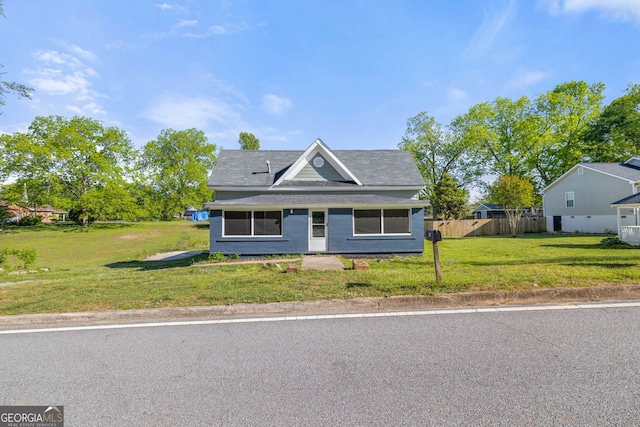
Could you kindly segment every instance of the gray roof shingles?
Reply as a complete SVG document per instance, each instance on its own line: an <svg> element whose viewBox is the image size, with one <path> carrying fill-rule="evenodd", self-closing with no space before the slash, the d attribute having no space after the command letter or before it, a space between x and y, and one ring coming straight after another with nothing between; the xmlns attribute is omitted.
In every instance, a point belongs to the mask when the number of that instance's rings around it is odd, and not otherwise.
<svg viewBox="0 0 640 427"><path fill-rule="evenodd" d="M640 193L633 195L617 201L611 204L614 205L618 205L635 204L639 204L640 202Z"/></svg>
<svg viewBox="0 0 640 427"><path fill-rule="evenodd" d="M213 188L230 186L269 187L305 152L290 150L222 150L209 179L209 186ZM409 152L401 150L334 150L334 154L360 181L365 186L406 186L420 188L426 185L414 161ZM267 169L266 161L270 161L271 173Z"/></svg>
<svg viewBox="0 0 640 427"><path fill-rule="evenodd" d="M636 167L628 165L617 163L580 163L580 165L586 167L602 172L616 176L633 181L640 181L640 170Z"/></svg>
<svg viewBox="0 0 640 427"><path fill-rule="evenodd" d="M420 207L424 206L425 202L419 200L402 198L370 194L335 194L309 193L307 194L263 194L219 201L211 202L211 205L262 205L273 204L299 206L313 204L340 205L383 205L388 204Z"/></svg>

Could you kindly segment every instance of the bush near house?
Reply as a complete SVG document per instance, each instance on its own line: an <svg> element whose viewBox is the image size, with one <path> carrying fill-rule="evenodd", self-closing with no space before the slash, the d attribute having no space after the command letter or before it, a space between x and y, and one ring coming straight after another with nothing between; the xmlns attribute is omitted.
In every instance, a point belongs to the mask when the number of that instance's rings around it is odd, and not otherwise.
<svg viewBox="0 0 640 427"><path fill-rule="evenodd" d="M40 224L42 220L40 216L23 216L17 223L18 226L32 226Z"/></svg>

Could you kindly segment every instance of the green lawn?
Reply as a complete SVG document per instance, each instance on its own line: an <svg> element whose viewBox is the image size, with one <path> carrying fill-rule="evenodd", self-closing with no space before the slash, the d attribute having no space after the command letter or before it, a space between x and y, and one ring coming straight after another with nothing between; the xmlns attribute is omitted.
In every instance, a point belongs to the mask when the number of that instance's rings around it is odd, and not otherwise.
<svg viewBox="0 0 640 427"><path fill-rule="evenodd" d="M285 275L273 266L255 265L225 265L205 266L206 255L194 260L153 263L140 262L146 255L173 250L206 250L208 246L208 230L206 226L184 221L175 222L95 224L87 231L72 225L44 225L36 227L10 227L0 234L0 249L38 249L38 259L30 269L38 271L34 274L8 274L21 268L21 261L11 255L4 264L5 272L0 273L0 284L19 283L0 287L0 314L38 313L224 304L402 295L422 295L473 290L528 289L537 287L582 286L638 283L640 276L640 251L633 249L604 249L599 246L601 236L531 234L516 238L504 237L449 238L439 243L443 280L441 286L435 283L431 242L425 242L425 256L404 258L398 257L369 261L371 269L367 271L308 271Z"/></svg>

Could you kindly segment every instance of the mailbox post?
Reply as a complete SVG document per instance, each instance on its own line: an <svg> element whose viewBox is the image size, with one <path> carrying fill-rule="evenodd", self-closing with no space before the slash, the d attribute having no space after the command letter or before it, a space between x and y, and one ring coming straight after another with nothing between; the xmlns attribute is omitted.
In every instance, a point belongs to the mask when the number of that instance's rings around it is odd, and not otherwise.
<svg viewBox="0 0 640 427"><path fill-rule="evenodd" d="M427 240L431 241L433 245L434 261L435 266L436 278L437 283L440 284L442 280L442 276L439 256L438 241L442 241L442 236L439 230L430 229L425 232Z"/></svg>

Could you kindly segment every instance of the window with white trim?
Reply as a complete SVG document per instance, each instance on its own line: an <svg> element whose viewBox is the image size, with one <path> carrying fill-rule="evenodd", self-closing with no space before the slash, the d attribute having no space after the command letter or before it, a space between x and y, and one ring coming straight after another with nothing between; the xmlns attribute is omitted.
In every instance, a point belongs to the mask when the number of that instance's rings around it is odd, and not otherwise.
<svg viewBox="0 0 640 427"><path fill-rule="evenodd" d="M224 223L223 227L224 231L224 236L282 236L282 211L224 211Z"/></svg>
<svg viewBox="0 0 640 427"><path fill-rule="evenodd" d="M369 235L392 234L410 234L410 219L411 217L409 209L378 209L358 210L354 209L353 212L354 235Z"/></svg>
<svg viewBox="0 0 640 427"><path fill-rule="evenodd" d="M565 195L565 206L568 208L573 208L575 205L575 199L574 192L566 192Z"/></svg>

